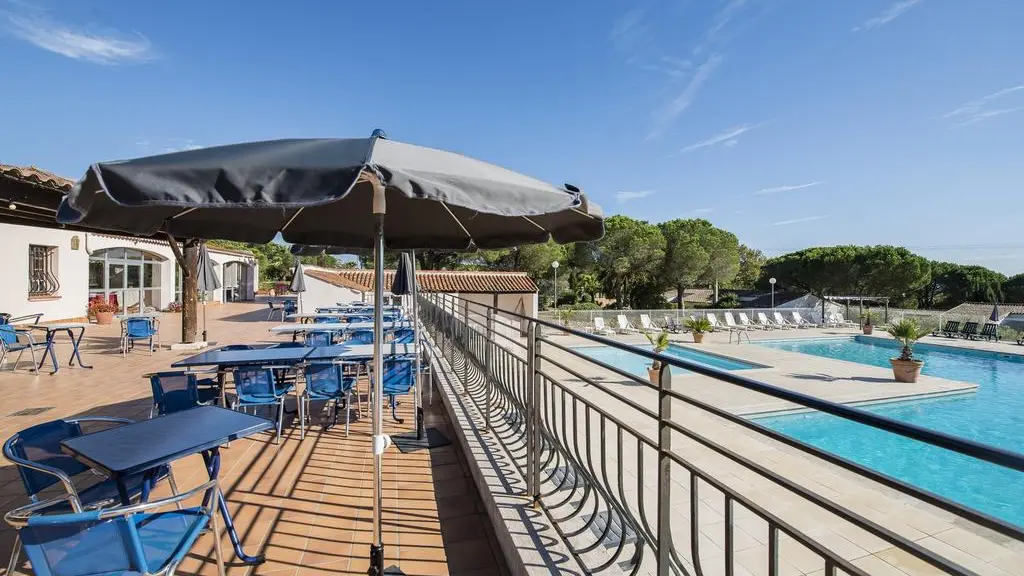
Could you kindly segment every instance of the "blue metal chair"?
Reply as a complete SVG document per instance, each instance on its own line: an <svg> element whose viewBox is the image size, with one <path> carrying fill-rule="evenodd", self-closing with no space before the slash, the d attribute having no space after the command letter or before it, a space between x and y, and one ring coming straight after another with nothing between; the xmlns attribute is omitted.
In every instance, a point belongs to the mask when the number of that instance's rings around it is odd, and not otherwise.
<svg viewBox="0 0 1024 576"><path fill-rule="evenodd" d="M158 335L158 330L153 320L145 318L130 318L124 321L124 327L122 331L121 347L122 355L126 355L134 346L135 340L148 340L150 354L153 354L153 338Z"/></svg>
<svg viewBox="0 0 1024 576"><path fill-rule="evenodd" d="M304 347L306 343L302 342L284 342L272 344L267 346L267 348L287 348Z"/></svg>
<svg viewBox="0 0 1024 576"><path fill-rule="evenodd" d="M347 322L350 323L373 322L373 318L369 316L349 316Z"/></svg>
<svg viewBox="0 0 1024 576"><path fill-rule="evenodd" d="M236 397L232 405L232 410L241 408L244 413L246 407L256 408L260 406L278 406L276 437L276 444L280 443L285 407L285 399L288 394L296 392L294 382L286 382L278 375L281 370L289 371L291 367L239 366L234 371L234 382L236 393Z"/></svg>
<svg viewBox="0 0 1024 576"><path fill-rule="evenodd" d="M415 385L415 359L406 357L386 359L383 364L383 381L382 388L384 396L388 397L392 412L393 419L400 424L404 421L397 417L396 411L397 405L396 396L408 394Z"/></svg>
<svg viewBox="0 0 1024 576"><path fill-rule="evenodd" d="M305 334L304 342L306 346L314 347L321 346L330 346L333 342L333 334L329 331L313 331Z"/></svg>
<svg viewBox="0 0 1024 576"><path fill-rule="evenodd" d="M232 345L226 345L218 348L218 350L225 351L250 350L252 350L255 348L251 345L245 344L236 344Z"/></svg>
<svg viewBox="0 0 1024 576"><path fill-rule="evenodd" d="M323 323L331 323L335 322L335 318L330 316L316 316L312 319L314 324Z"/></svg>
<svg viewBox="0 0 1024 576"><path fill-rule="evenodd" d="M164 415L196 407L196 406L213 404L219 397L219 392L217 388L205 387L199 388L197 374L191 372L175 371L165 371L147 375L150 381L153 397L153 405L151 409L151 418L155 415Z"/></svg>
<svg viewBox="0 0 1024 576"><path fill-rule="evenodd" d="M343 399L346 413L345 434L347 438L349 431L351 404L351 394L356 382L356 375L345 375L346 363L326 362L313 362L304 367L305 387L300 400L301 438L304 438L306 417L310 415L310 402L314 400L321 401L334 401L334 424L337 424L337 415Z"/></svg>
<svg viewBox="0 0 1024 576"><path fill-rule="evenodd" d="M362 330L356 330L350 333L347 342L354 345L363 344L373 344L374 340L374 332L371 330L360 329Z"/></svg>
<svg viewBox="0 0 1024 576"><path fill-rule="evenodd" d="M113 508L58 514L41 514L42 509L64 504L71 496L66 495L54 500L29 505L7 513L4 520L16 529L34 573L39 576L150 575L172 575L208 524L212 527L217 565L220 574L224 574L217 509L219 495L216 481L210 481L186 493L152 502ZM209 505L181 509L182 501L202 493L207 493ZM13 574L18 562L17 554L11 557L7 574ZM161 512L157 510L173 504L179 507L175 510Z"/></svg>
<svg viewBox="0 0 1024 576"><path fill-rule="evenodd" d="M285 316L297 313L297 305L296 301L292 300L285 300L283 303L283 310Z"/></svg>
<svg viewBox="0 0 1024 576"><path fill-rule="evenodd" d="M406 329L398 329L393 332L393 342L397 344L413 344L415 340L415 332L411 329Z"/></svg>
<svg viewBox="0 0 1024 576"><path fill-rule="evenodd" d="M15 371L25 351L29 350L32 360L32 369L37 375L39 366L35 353L35 349L43 349L45 355L47 343L36 341L30 331L18 328L14 325L6 324L0 324L0 364L1 366L11 352L18 352L14 365Z"/></svg>

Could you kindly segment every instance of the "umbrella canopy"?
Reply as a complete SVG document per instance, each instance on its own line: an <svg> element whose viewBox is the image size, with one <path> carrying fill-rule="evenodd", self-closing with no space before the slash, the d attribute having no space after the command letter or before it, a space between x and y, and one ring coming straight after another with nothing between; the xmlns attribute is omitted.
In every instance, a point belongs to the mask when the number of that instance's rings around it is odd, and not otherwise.
<svg viewBox="0 0 1024 576"><path fill-rule="evenodd" d="M202 243L198 251L197 274L197 289L201 292L211 292L221 287L221 283L217 275L213 262L210 258L206 244Z"/></svg>
<svg viewBox="0 0 1024 576"><path fill-rule="evenodd" d="M994 303L994 306L989 318L991 322L996 323L1001 323L1001 315L999 310L998 303Z"/></svg>
<svg viewBox="0 0 1024 576"><path fill-rule="evenodd" d="M294 268L290 285L290 290L294 292L299 293L306 291L306 288L303 267L301 261L297 260Z"/></svg>
<svg viewBox="0 0 1024 576"><path fill-rule="evenodd" d="M409 295L413 293L413 284L415 281L415 270L410 252L403 252L399 261L398 266L393 281L390 292L395 295Z"/></svg>
<svg viewBox="0 0 1024 576"><path fill-rule="evenodd" d="M488 249L555 240L561 243L595 240L603 235L602 211L573 186L557 187L499 167L449 152L388 140L377 130L370 138L281 140L220 146L130 160L94 164L69 192L57 215L60 222L134 234L152 235L162 231L177 237L228 239L249 242L270 242L279 231L286 242L364 248L374 248L375 220L366 217L374 207L374 180L384 187L387 218L402 224L387 228L387 247L395 249Z"/></svg>

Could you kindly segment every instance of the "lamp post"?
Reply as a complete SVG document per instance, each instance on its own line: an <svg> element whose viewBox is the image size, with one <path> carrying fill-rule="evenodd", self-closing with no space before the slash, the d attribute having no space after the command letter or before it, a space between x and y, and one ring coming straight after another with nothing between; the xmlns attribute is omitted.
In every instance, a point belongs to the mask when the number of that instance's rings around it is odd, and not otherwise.
<svg viewBox="0 0 1024 576"><path fill-rule="evenodd" d="M771 308L773 309L775 308L774 295L774 288L777 281L776 278L772 277L768 280L771 286Z"/></svg>
<svg viewBox="0 0 1024 576"><path fill-rule="evenodd" d="M558 292L557 287L557 270L559 266L559 262L554 260L551 265L553 269L553 308L557 310L557 296Z"/></svg>

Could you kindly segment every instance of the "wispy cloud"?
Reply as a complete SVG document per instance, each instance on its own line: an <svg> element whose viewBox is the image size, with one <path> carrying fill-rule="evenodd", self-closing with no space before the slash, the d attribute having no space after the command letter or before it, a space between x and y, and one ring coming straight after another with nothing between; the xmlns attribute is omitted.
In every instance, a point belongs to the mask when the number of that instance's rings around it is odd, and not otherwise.
<svg viewBox="0 0 1024 576"><path fill-rule="evenodd" d="M703 148L717 146L731 147L738 144L738 138L742 135L764 125L764 123L752 125L746 124L730 128L709 138L687 146L679 150L676 154L685 154Z"/></svg>
<svg viewBox="0 0 1024 576"><path fill-rule="evenodd" d="M663 134L692 103L703 86L721 63L724 57L714 53L703 63L697 69L682 91L662 107L653 112L653 126L651 131L648 135L648 140L655 138Z"/></svg>
<svg viewBox="0 0 1024 576"><path fill-rule="evenodd" d="M693 210L692 209L691 213L696 215L700 215L709 214L714 212L714 208L697 208Z"/></svg>
<svg viewBox="0 0 1024 576"><path fill-rule="evenodd" d="M205 147L191 139L181 138L159 138L155 139L147 138L140 138L134 143L146 154L159 154L179 152L199 149Z"/></svg>
<svg viewBox="0 0 1024 576"><path fill-rule="evenodd" d="M972 124L987 119L1019 111L1022 107L1015 107L996 109L989 109L988 106L994 101L1015 93L1024 93L1024 84L1022 84L1002 89L974 100L965 103L941 117L960 125Z"/></svg>
<svg viewBox="0 0 1024 576"><path fill-rule="evenodd" d="M823 219L828 218L828 215L815 215L796 219L779 221L771 223L772 226L783 226L807 222L819 220Z"/></svg>
<svg viewBox="0 0 1024 576"><path fill-rule="evenodd" d="M73 59L108 65L129 62L137 62L152 59L154 55L150 42L140 34L125 35L120 33L100 34L62 24L41 15L24 16L11 14L7 16L7 27L14 36L41 48Z"/></svg>
<svg viewBox="0 0 1024 576"><path fill-rule="evenodd" d="M747 0L730 0L715 15L701 42L692 51L694 55L699 55L709 46L713 46L717 43L729 24L742 10Z"/></svg>
<svg viewBox="0 0 1024 576"><path fill-rule="evenodd" d="M766 188L761 189L753 193L753 195L765 195L786 192L808 188L820 185L824 183L824 181L816 181L808 183L796 185L788 185Z"/></svg>
<svg viewBox="0 0 1024 576"><path fill-rule="evenodd" d="M654 194L654 190L641 190L639 191L620 191L615 193L615 198L618 203L624 203L648 197Z"/></svg>
<svg viewBox="0 0 1024 576"><path fill-rule="evenodd" d="M891 5L883 11L874 17L867 20L859 26L854 28L853 31L867 31L885 25L899 17L921 2L923 0L901 0Z"/></svg>
<svg viewBox="0 0 1024 576"><path fill-rule="evenodd" d="M637 7L626 12L615 21L609 35L609 39L615 49L626 52L633 52L645 36L646 27L644 23L644 19L646 14L646 9L641 7Z"/></svg>

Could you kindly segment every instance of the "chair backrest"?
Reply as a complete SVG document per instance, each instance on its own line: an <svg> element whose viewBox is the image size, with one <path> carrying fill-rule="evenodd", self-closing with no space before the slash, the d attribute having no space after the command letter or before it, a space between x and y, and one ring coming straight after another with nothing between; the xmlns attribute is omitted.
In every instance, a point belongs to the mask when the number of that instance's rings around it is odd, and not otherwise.
<svg viewBox="0 0 1024 576"><path fill-rule="evenodd" d="M996 334L997 330L997 325L993 323L986 323L983 327L981 333L984 335L992 335Z"/></svg>
<svg viewBox="0 0 1024 576"><path fill-rule="evenodd" d="M305 345L314 347L319 346L330 346L332 343L332 333L329 331L314 331L306 333L304 340Z"/></svg>
<svg viewBox="0 0 1024 576"><path fill-rule="evenodd" d="M328 362L316 362L306 365L304 371L306 388L313 396L328 397L339 397L353 387L356 378L349 376L344 376L343 364Z"/></svg>
<svg viewBox="0 0 1024 576"><path fill-rule="evenodd" d="M220 351L227 351L246 350L250 350L254 349L253 346L246 344L236 344L232 345L226 345L217 349Z"/></svg>
<svg viewBox="0 0 1024 576"><path fill-rule="evenodd" d="M27 525L19 529L25 553L31 564L33 573L40 576L81 576L99 574L150 573L135 524L131 517L122 517L100 520L101 509L86 512L54 515L36 515L29 518Z"/></svg>
<svg viewBox="0 0 1024 576"><path fill-rule="evenodd" d="M798 311L793 311L792 310L791 315L795 323L800 324L804 323L804 321L802 317Z"/></svg>
<svg viewBox="0 0 1024 576"><path fill-rule="evenodd" d="M769 325L770 323L768 319L766 314L763 312L758 312L756 315L760 323L764 325Z"/></svg>
<svg viewBox="0 0 1024 576"><path fill-rule="evenodd" d="M16 329L14 326L7 324L0 324L0 341L2 341L4 345L13 345L17 344L17 334Z"/></svg>
<svg viewBox="0 0 1024 576"><path fill-rule="evenodd" d="M393 313L388 313L390 314L384 314L382 317L383 321L392 323L397 321L399 320L399 316L398 316Z"/></svg>
<svg viewBox="0 0 1024 576"><path fill-rule="evenodd" d="M297 303L292 300L285 300L283 303L283 307L286 313L295 313L297 310Z"/></svg>
<svg viewBox="0 0 1024 576"><path fill-rule="evenodd" d="M641 324L644 328L649 329L653 328L653 324L649 315L645 314L641 314L640 317Z"/></svg>
<svg viewBox="0 0 1024 576"><path fill-rule="evenodd" d="M352 344L374 344L374 332L371 330L360 329L354 331L349 335L348 342Z"/></svg>
<svg viewBox="0 0 1024 576"><path fill-rule="evenodd" d="M630 325L625 315L619 314L616 319L619 327L623 329L627 328Z"/></svg>
<svg viewBox="0 0 1024 576"><path fill-rule="evenodd" d="M978 322L966 322L963 328L963 332L972 333L977 332Z"/></svg>
<svg viewBox="0 0 1024 576"><path fill-rule="evenodd" d="M367 316L349 316L348 319L348 323L367 322L372 322L374 318Z"/></svg>
<svg viewBox="0 0 1024 576"><path fill-rule="evenodd" d="M734 327L736 326L736 322L731 312L724 312L723 315L726 325Z"/></svg>
<svg viewBox="0 0 1024 576"><path fill-rule="evenodd" d="M149 375L154 402L158 415L164 415L196 407L199 403L196 374L192 373L179 371L158 372Z"/></svg>
<svg viewBox="0 0 1024 576"><path fill-rule="evenodd" d="M738 312L738 317L740 324L750 326L751 322L749 318L745 312Z"/></svg>
<svg viewBox="0 0 1024 576"><path fill-rule="evenodd" d="M781 325L788 324L785 320L780 312L773 312L773 315L775 322Z"/></svg>
<svg viewBox="0 0 1024 576"><path fill-rule="evenodd" d="M714 313L706 313L706 317L713 327L715 327L719 325L717 318Z"/></svg>
<svg viewBox="0 0 1024 576"><path fill-rule="evenodd" d="M313 320L314 323L334 323L334 318L329 316L316 316Z"/></svg>
<svg viewBox="0 0 1024 576"><path fill-rule="evenodd" d="M594 326L599 330L603 330L605 327L605 325L603 317L597 316L593 318L593 320Z"/></svg>
<svg viewBox="0 0 1024 576"><path fill-rule="evenodd" d="M260 366L249 365L251 366L240 366L235 369L233 375L237 396L244 402L260 402L271 401L279 397L275 388L276 379L273 369Z"/></svg>
<svg viewBox="0 0 1024 576"><path fill-rule="evenodd" d="M395 330L393 340L394 343L403 344L413 344L415 340L415 334L414 330L404 328Z"/></svg>
<svg viewBox="0 0 1024 576"><path fill-rule="evenodd" d="M71 477L87 470L87 466L70 456L63 453L60 448L60 442L65 439L81 436L83 431L78 423L61 420L55 420L27 428L15 434L5 442L3 450L6 455L58 469ZM32 497L60 480L55 476L21 466L17 467L27 494Z"/></svg>
<svg viewBox="0 0 1024 576"><path fill-rule="evenodd" d="M128 337L139 338L149 338L152 334L152 322L150 319L142 318L129 318L126 322L126 332Z"/></svg>
<svg viewBox="0 0 1024 576"><path fill-rule="evenodd" d="M408 358L396 358L383 361L383 395L395 395L408 394L415 383L415 363L414 359Z"/></svg>

